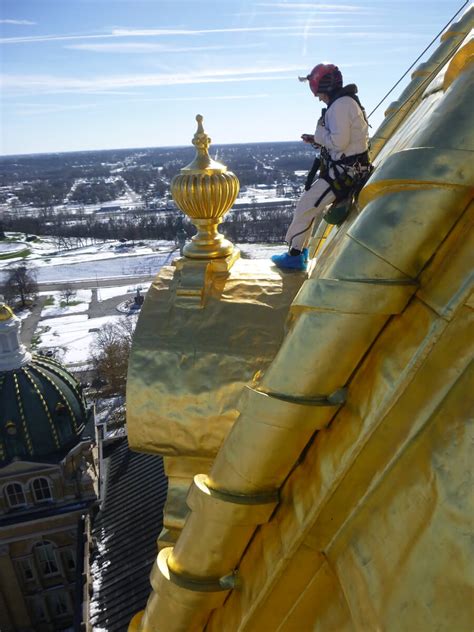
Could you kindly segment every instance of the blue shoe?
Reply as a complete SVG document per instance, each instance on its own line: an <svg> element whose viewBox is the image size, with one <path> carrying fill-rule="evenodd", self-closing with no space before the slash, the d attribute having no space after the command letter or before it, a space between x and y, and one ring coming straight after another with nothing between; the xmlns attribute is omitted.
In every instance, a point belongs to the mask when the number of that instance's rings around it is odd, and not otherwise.
<svg viewBox="0 0 474 632"><path fill-rule="evenodd" d="M300 255L292 256L286 253L279 255L273 255L271 259L275 265L279 268L284 269L289 269L303 271L307 270L307 260L304 255L304 250Z"/></svg>
<svg viewBox="0 0 474 632"><path fill-rule="evenodd" d="M302 253L304 260L307 263L309 259L309 255L308 248L303 248Z"/></svg>

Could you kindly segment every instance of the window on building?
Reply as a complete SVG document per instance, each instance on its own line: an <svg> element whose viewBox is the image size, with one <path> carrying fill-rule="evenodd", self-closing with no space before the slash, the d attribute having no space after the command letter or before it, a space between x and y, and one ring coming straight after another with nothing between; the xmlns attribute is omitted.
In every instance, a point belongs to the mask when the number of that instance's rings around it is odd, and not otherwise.
<svg viewBox="0 0 474 632"><path fill-rule="evenodd" d="M75 570L76 566L75 556L73 550L71 549L64 549L61 553L62 558L64 567L66 570L71 572Z"/></svg>
<svg viewBox="0 0 474 632"><path fill-rule="evenodd" d="M48 602L50 613L53 618L60 617L67 615L71 612L70 600L68 594L64 590L58 591L52 592L47 595Z"/></svg>
<svg viewBox="0 0 474 632"><path fill-rule="evenodd" d="M44 541L35 545L35 551L39 567L43 576L46 577L59 574L59 563L56 554L55 548L51 542Z"/></svg>
<svg viewBox="0 0 474 632"><path fill-rule="evenodd" d="M52 500L52 493L50 484L47 478L37 478L33 480L32 485L33 492L36 502L41 502L48 501Z"/></svg>
<svg viewBox="0 0 474 632"><path fill-rule="evenodd" d="M26 499L23 487L20 483L10 483L5 486L4 491L6 498L8 503L11 508L25 506L26 504Z"/></svg>
<svg viewBox="0 0 474 632"><path fill-rule="evenodd" d="M42 622L47 620L47 614L44 602L41 596L37 595L37 596L27 598L27 602L30 610L33 621L33 623Z"/></svg>
<svg viewBox="0 0 474 632"><path fill-rule="evenodd" d="M20 571L20 575L25 582L29 582L35 580L35 575L33 562L31 558L23 558L18 560L17 559L17 564Z"/></svg>

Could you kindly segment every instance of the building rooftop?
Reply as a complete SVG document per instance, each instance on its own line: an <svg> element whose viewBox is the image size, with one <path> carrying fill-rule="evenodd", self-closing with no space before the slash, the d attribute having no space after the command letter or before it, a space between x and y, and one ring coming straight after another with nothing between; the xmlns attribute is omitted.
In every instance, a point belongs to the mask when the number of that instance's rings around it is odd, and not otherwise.
<svg viewBox="0 0 474 632"><path fill-rule="evenodd" d="M136 611L144 607L150 591L149 572L157 555L156 541L162 527L162 513L167 491L167 485L161 457L133 452L129 448L126 438L105 448L105 492L103 504L93 523L92 534L97 544L92 557L91 571L93 586L93 595L91 605L91 621L94 627L112 632L126 632L130 620Z"/></svg>

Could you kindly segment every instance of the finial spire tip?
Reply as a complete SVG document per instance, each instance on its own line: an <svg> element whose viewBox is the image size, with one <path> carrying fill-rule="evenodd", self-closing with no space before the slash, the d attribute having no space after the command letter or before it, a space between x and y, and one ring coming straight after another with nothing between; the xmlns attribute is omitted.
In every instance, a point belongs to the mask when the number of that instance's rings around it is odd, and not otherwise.
<svg viewBox="0 0 474 632"><path fill-rule="evenodd" d="M196 117L195 117L198 124L198 129L197 127L196 135L199 134L204 134L203 121L203 117L201 114L197 114Z"/></svg>

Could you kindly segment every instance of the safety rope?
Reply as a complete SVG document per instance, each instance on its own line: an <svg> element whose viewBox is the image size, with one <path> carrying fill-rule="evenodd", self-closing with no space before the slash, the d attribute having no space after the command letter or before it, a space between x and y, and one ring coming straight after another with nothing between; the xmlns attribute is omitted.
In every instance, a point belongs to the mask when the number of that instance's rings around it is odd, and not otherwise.
<svg viewBox="0 0 474 632"><path fill-rule="evenodd" d="M450 19L442 28L417 58L399 79L385 95L368 115L367 118L370 118L377 110L382 104L386 99L395 89L412 69L422 57L428 50L438 39L442 35L445 30L463 9L469 4L470 0L466 0L460 8ZM431 79L431 74L427 79ZM422 85L426 85L424 81Z"/></svg>

